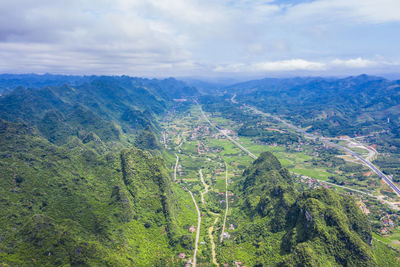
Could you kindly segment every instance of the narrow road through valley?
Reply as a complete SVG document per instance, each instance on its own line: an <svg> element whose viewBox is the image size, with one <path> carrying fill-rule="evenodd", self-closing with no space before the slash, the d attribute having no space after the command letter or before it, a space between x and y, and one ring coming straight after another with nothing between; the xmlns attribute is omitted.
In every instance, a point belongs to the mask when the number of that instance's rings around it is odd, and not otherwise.
<svg viewBox="0 0 400 267"><path fill-rule="evenodd" d="M202 107L196 102L200 108L200 110L204 119L214 128L221 133L230 141L235 145L241 149L243 151L248 154L251 158L256 159L257 159L257 157L247 149L240 144L230 136L226 133L226 130L220 129L221 128L211 122L202 109Z"/></svg>
<svg viewBox="0 0 400 267"><path fill-rule="evenodd" d="M228 167L225 161L225 166L226 170L225 177L226 186L225 197L226 206L224 218L223 222L223 226L221 234L220 241L221 242L223 241L223 237L225 232L226 221L229 208L228 195Z"/></svg>
<svg viewBox="0 0 400 267"><path fill-rule="evenodd" d="M201 221L201 214L199 208L195 199L192 192L190 190L189 192L191 196L197 211L198 215L198 223L196 231L196 234L195 247L193 255L193 261L192 266L194 267L196 266L197 256L198 246L200 233Z"/></svg>
<svg viewBox="0 0 400 267"><path fill-rule="evenodd" d="M175 153L176 159L176 161L174 169L174 182L178 181L177 180L177 170L179 159L178 155Z"/></svg>
<svg viewBox="0 0 400 267"><path fill-rule="evenodd" d="M208 232L211 244L213 264L219 266L219 265L216 259L216 255L215 248L216 247L212 233L215 225L219 219L220 214L214 213L210 211L207 211L211 214L215 216L217 216L212 226L210 228L209 226ZM199 173L200 179L205 189L204 191L201 191L201 199L203 206L205 202L204 198L204 195L209 192L209 185L206 184L204 180L203 174L201 169L200 168Z"/></svg>

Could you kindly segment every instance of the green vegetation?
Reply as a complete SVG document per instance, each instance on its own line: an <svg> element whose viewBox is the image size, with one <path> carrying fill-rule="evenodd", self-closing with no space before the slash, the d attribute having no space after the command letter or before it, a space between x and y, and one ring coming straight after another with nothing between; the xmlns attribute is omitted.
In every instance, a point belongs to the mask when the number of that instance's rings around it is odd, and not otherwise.
<svg viewBox="0 0 400 267"><path fill-rule="evenodd" d="M399 257L399 251L394 250L392 249L388 249L388 247L378 241L374 241L373 244L373 249L377 263L377 266L396 266L398 265L400 260Z"/></svg>
<svg viewBox="0 0 400 267"><path fill-rule="evenodd" d="M183 96L184 86L172 79L168 80L168 85L157 86L159 82L125 77L90 77L87 83L32 89L18 88L0 98L0 170L0 265L11 266L174 266L179 262L177 256L180 251L191 255L192 238L187 235L187 224L194 223L193 203L183 196L187 194L179 187L171 184L171 178L162 158L157 134L159 129L155 118L165 111L169 99ZM166 94L168 86L173 87L177 95Z"/></svg>
<svg viewBox="0 0 400 267"><path fill-rule="evenodd" d="M362 213L351 198L339 196L330 190L320 189L302 193L298 193L293 187L293 179L287 171L271 153L267 152L260 155L250 168L246 169L236 190L241 200L240 205L233 209L232 216L238 227L225 242L218 254L221 262L239 261L247 265L314 266L334 266L338 265L351 266L375 266L383 259L377 259L375 255L384 253L371 247L372 241L371 228L366 217ZM397 262L396 255L385 248L375 244L391 257L385 261Z"/></svg>
<svg viewBox="0 0 400 267"><path fill-rule="evenodd" d="M197 255L197 265L210 266L215 262L234 266L237 260L248 266L399 266L398 252L389 247L397 247L399 235L397 213L375 200L339 195L331 190L305 186L300 175L316 178L359 189L377 189L373 193L393 197L366 168L345 158L339 151L324 146L318 141L302 137L284 124L226 100L229 96L198 96L211 119L218 127L211 126L203 117L199 106L189 98L197 95L197 91L174 79L154 80L126 77L103 77L29 76L0 77L0 84L7 86L5 94L0 97L0 266L182 266L193 257L197 224L197 212L188 190L192 192L201 212L201 227ZM271 104L272 112L298 123L307 130L333 134L331 125L317 124L325 118L322 114L302 112L293 105L297 96L290 88L300 83L292 81L282 86L292 93L285 96L290 100L287 106ZM376 159L386 172L397 171L393 141L389 148L385 142L389 160ZM269 104L270 91L249 92L243 89L241 98L252 105L257 97ZM259 158L254 161L218 130L222 129ZM359 117L360 132L378 128L378 121L368 125ZM316 99L311 96L299 102L303 107ZM358 207L367 203L369 210L368 218ZM12 90L11 85L31 86L36 89L20 87ZM345 107L341 119L350 110ZM185 253L184 259L179 259L178 253ZM394 130L386 133L388 138L394 134ZM343 186L338 192L347 192ZM172 183L175 172L177 181ZM280 88L278 83L271 88Z"/></svg>
<svg viewBox="0 0 400 267"><path fill-rule="evenodd" d="M174 199L174 190L169 184L170 179L160 158L154 158L138 149L125 150L120 153L108 153L100 155L79 141L67 148L54 146L26 125L8 123L1 120L1 174L1 229L0 262L11 264L22 263L40 265L88 264L93 265L150 265L163 262L168 262L174 253L171 246L179 240L179 229L176 225L176 210L180 206Z"/></svg>
<svg viewBox="0 0 400 267"><path fill-rule="evenodd" d="M393 81L382 78L365 75L336 79L314 78L266 79L245 82L222 89L232 94L236 93L242 104L254 106L265 112L278 116L310 132L321 134L327 137L345 136L358 137L358 140L374 146L381 155L374 162L385 173L393 176L395 182L400 181L400 121L399 110L400 100L399 81ZM246 122L238 133L261 137L264 133L271 140L276 141L273 134L265 133L265 129L255 126L253 114L247 116L245 120L243 115L238 117L236 113L231 114L233 109L239 109L231 107L224 116L230 118L236 117L242 122ZM222 99L216 97L213 101L204 101L206 110L212 112L216 110ZM288 140L287 134L281 134L277 140ZM352 148L357 152L366 153L358 148Z"/></svg>
<svg viewBox="0 0 400 267"><path fill-rule="evenodd" d="M156 150L160 149L160 145L155 134L148 129L147 129L139 132L135 139L134 146L141 149L146 150Z"/></svg>
<svg viewBox="0 0 400 267"><path fill-rule="evenodd" d="M251 137L241 137L237 141L260 157L254 163L253 167L245 171L241 178L242 167L251 164L251 158L222 135L217 135L215 130L210 131L208 123L200 117L199 113L192 108L190 114L179 114L179 118L167 124L172 124L171 131L179 129L176 134L181 135L186 132L191 137L190 141L186 140L180 148L179 154L183 177L192 177L184 181L185 186L197 192L202 188L196 178L196 167L207 171L211 177L210 183L212 191L205 196L206 208L223 216L225 206L224 197L218 194L225 191L225 183L220 165L213 162L227 162L232 173L232 182L227 188L234 193L230 198L230 208L226 223L228 237L216 245L217 263L233 265L236 260L247 266L275 265L302 266L313 262L317 265L349 265L376 266L380 252L375 250L375 245L371 247L372 242L371 227L366 217L357 206L351 197L337 195L330 190L320 189L302 194L294 188L300 188L296 181L272 154L261 152L267 150L274 151L279 159L283 159L286 166L291 166L292 170L298 173L328 180L333 176L332 170L341 167L343 172L365 172L364 168L356 164L348 164L335 156L338 152L328 149L302 152L280 146L267 146L261 143L255 143ZM218 127L236 130L241 126L232 124L229 119L218 119L219 114L215 113L210 117L213 122L219 121ZM210 249L206 241L207 251L201 250L200 263L210 264ZM313 217L317 226L307 227L304 222L305 210ZM219 239L222 229L221 220L214 228L214 239ZM212 224L215 217L207 215L201 222L206 227ZM398 262L395 256L388 248L384 246L383 251L392 257L387 262ZM308 155L316 152L320 154L320 159ZM207 240L205 234L201 232L201 240ZM295 231L304 229L301 235ZM325 216L320 219L320 213Z"/></svg>

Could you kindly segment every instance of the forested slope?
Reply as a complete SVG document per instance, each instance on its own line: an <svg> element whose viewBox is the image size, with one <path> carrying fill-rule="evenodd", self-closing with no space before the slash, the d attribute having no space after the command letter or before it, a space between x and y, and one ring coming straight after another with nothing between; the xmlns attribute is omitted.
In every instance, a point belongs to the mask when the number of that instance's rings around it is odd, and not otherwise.
<svg viewBox="0 0 400 267"><path fill-rule="evenodd" d="M176 192L179 188L172 186L170 176L160 155L157 133L158 127L156 118L165 112L172 99L182 97L185 92L183 84L170 78L166 84L158 80L149 80L126 77L92 77L80 84L30 88L18 87L0 97L0 265L56 266L61 265L120 266L173 266L178 251L182 251L179 240L186 234L178 225L178 213L185 208L177 199Z"/></svg>
<svg viewBox="0 0 400 267"><path fill-rule="evenodd" d="M221 263L239 259L245 264L251 266L377 266L383 252L389 264L399 264L398 259L395 252L378 245L381 251L372 246L373 243L370 224L367 218L359 209L352 198L338 195L329 189L318 189L301 193L295 189L292 177L289 173L270 152L265 152L243 173L243 177L236 189L240 202L233 210L231 220L237 227L229 239L225 240L219 254Z"/></svg>

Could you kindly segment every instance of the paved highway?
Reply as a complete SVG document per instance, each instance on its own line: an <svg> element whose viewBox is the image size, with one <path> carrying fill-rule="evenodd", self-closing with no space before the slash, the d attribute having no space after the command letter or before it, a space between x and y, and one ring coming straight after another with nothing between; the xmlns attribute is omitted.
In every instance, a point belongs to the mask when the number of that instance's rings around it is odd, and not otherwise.
<svg viewBox="0 0 400 267"><path fill-rule="evenodd" d="M243 151L248 154L251 158L256 159L258 158L252 153L244 147L231 137L223 130L219 128L219 127L215 125L211 122L203 111L200 105L196 102L199 105L202 115L204 118L210 125L221 133L230 141L238 147Z"/></svg>
<svg viewBox="0 0 400 267"><path fill-rule="evenodd" d="M315 138L320 138L320 139L324 144L338 148L345 151L349 153L353 156L360 160L373 171L385 181L393 190L399 197L400 195L400 189L384 174L370 162L357 153L347 148L340 145L327 140L327 138L308 133L301 129L283 120L278 117L264 113L260 111L253 107L248 106L246 107L250 109L253 111L258 114L271 117L281 122L287 126L288 127L302 134L307 137L317 139Z"/></svg>
<svg viewBox="0 0 400 267"><path fill-rule="evenodd" d="M384 197L378 197L366 192L355 189L348 187L336 184L321 180L315 178L309 177L309 178L317 181L320 183L324 183L335 187L339 187L344 189L346 190L353 191L358 193L363 194L376 199L385 203L390 207L395 210L400 210L400 208L391 202L390 202L386 200L382 198ZM295 174L294 172L294 174L298 176L298 174Z"/></svg>
<svg viewBox="0 0 400 267"><path fill-rule="evenodd" d="M362 157L357 153L347 148L340 145L326 140L322 140L325 144L336 147L349 153L360 160L364 163L379 176L393 189L398 196L400 196L400 190L389 178L373 165L373 164Z"/></svg>

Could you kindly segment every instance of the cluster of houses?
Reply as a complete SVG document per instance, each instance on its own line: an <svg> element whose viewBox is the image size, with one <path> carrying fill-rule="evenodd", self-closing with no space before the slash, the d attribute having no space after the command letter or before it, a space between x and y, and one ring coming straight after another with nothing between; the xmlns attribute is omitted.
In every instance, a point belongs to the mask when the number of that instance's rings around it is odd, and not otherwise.
<svg viewBox="0 0 400 267"><path fill-rule="evenodd" d="M217 168L219 169L215 169L214 175L219 176L224 174L225 173L225 169L221 168Z"/></svg>
<svg viewBox="0 0 400 267"><path fill-rule="evenodd" d="M234 193L228 191L228 197L233 197L234 195ZM221 192L217 194L220 196L225 196L225 192Z"/></svg>
<svg viewBox="0 0 400 267"><path fill-rule="evenodd" d="M361 200L358 202L359 207L363 213L367 215L370 214L370 211L367 207L365 203Z"/></svg>
<svg viewBox="0 0 400 267"><path fill-rule="evenodd" d="M199 155L204 153L211 152L217 153L221 151L217 150L216 149L211 151L209 146L206 145L202 142L198 142L197 148L197 152Z"/></svg>
<svg viewBox="0 0 400 267"><path fill-rule="evenodd" d="M288 142L279 144L276 142L270 142L258 140L255 140L255 143L262 145L270 146L274 147L281 146L285 148L286 150L300 152L300 151L304 151L304 146L308 146L312 144L308 141L304 142L301 140L295 143ZM314 148L314 156L318 156L318 148ZM324 148L325 150L330 149L332 148L328 146L325 146Z"/></svg>
<svg viewBox="0 0 400 267"><path fill-rule="evenodd" d="M321 183L317 180L313 178L306 176L302 175L300 181L302 183L306 184L309 188L313 188L313 189L321 187L326 188L331 188L331 186L327 184Z"/></svg>
<svg viewBox="0 0 400 267"><path fill-rule="evenodd" d="M380 230L381 234L387 234L391 233L394 229L396 224L397 223L395 222L400 220L400 216L396 214L390 214L384 213L380 220L382 224L382 228Z"/></svg>
<svg viewBox="0 0 400 267"><path fill-rule="evenodd" d="M231 237L229 233L227 232L223 232L222 237L224 239L229 239Z"/></svg>
<svg viewBox="0 0 400 267"><path fill-rule="evenodd" d="M200 138L198 137L211 136L211 134L210 127L208 126L203 125L199 125L199 126L194 127L191 132L190 140L197 140Z"/></svg>

